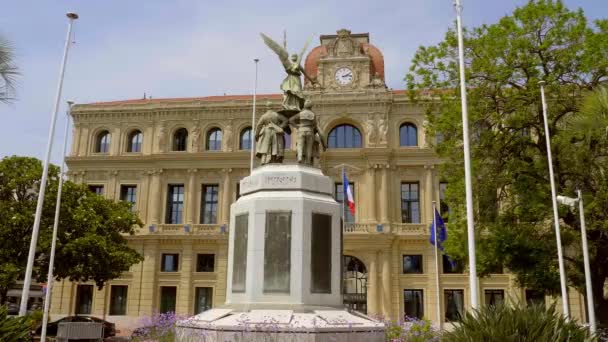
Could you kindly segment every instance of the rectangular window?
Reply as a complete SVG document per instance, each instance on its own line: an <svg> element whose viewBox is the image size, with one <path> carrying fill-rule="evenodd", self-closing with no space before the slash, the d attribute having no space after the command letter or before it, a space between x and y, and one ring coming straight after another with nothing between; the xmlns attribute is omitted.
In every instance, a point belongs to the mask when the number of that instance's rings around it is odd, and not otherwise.
<svg viewBox="0 0 608 342"><path fill-rule="evenodd" d="M464 290L444 290L445 314L445 321L448 322L458 321L462 316L464 312Z"/></svg>
<svg viewBox="0 0 608 342"><path fill-rule="evenodd" d="M420 211L419 188L419 182L414 182L410 183L401 183L401 203L402 223L420 223Z"/></svg>
<svg viewBox="0 0 608 342"><path fill-rule="evenodd" d="M127 303L127 298L128 286L124 285L111 285L110 304L110 308L109 315L126 315Z"/></svg>
<svg viewBox="0 0 608 342"><path fill-rule="evenodd" d="M213 289L210 287L196 287L195 292L194 314L198 314L208 310L212 308L212 298Z"/></svg>
<svg viewBox="0 0 608 342"><path fill-rule="evenodd" d="M103 196L104 190L104 186L102 185L89 185L88 187L90 191L98 195Z"/></svg>
<svg viewBox="0 0 608 342"><path fill-rule="evenodd" d="M348 206L348 203L344 201L344 190L343 183L335 183L335 200L342 205L342 210L344 210L345 215L346 223L350 223L355 222L355 218ZM353 182L349 182L350 187L353 195L353 200L356 201L355 197L355 187Z"/></svg>
<svg viewBox="0 0 608 342"><path fill-rule="evenodd" d="M406 274L422 274L423 272L423 264L422 259L423 261L422 255L403 255L403 273Z"/></svg>
<svg viewBox="0 0 608 342"><path fill-rule="evenodd" d="M418 289L411 290L407 289L404 292L404 312L405 316L413 318L422 319L424 316L423 291L424 290Z"/></svg>
<svg viewBox="0 0 608 342"><path fill-rule="evenodd" d="M174 184L168 186L167 200L166 217L166 224L178 224L182 223L182 218L184 203L184 188L183 184Z"/></svg>
<svg viewBox="0 0 608 342"><path fill-rule="evenodd" d="M93 285L78 285L76 293L76 305L75 314L91 314L92 309L93 289Z"/></svg>
<svg viewBox="0 0 608 342"><path fill-rule="evenodd" d="M120 199L123 201L131 203L132 205L131 209L134 210L136 205L137 186L133 185L123 185L122 184L121 189Z"/></svg>
<svg viewBox="0 0 608 342"><path fill-rule="evenodd" d="M201 205L201 212L200 223L205 224L217 224L218 197L218 192L219 186L216 184L206 184L202 186Z"/></svg>
<svg viewBox="0 0 608 342"><path fill-rule="evenodd" d="M214 267L215 255L213 254L198 254L197 257L197 261L196 272L214 272Z"/></svg>
<svg viewBox="0 0 608 342"><path fill-rule="evenodd" d="M234 293L245 292L247 261L248 235L248 214L242 214L235 217L234 257L232 279L232 292Z"/></svg>
<svg viewBox="0 0 608 342"><path fill-rule="evenodd" d="M504 300L504 290L500 289L486 289L485 291L484 289L485 305L488 306L496 306L502 304Z"/></svg>
<svg viewBox="0 0 608 342"><path fill-rule="evenodd" d="M290 293L291 245L291 211L268 211L266 214L266 220L264 236L264 282L263 289L264 293Z"/></svg>
<svg viewBox="0 0 608 342"><path fill-rule="evenodd" d="M331 215L314 213L312 214L311 251L311 293L331 293L331 270L332 266L331 262L332 236Z"/></svg>
<svg viewBox="0 0 608 342"><path fill-rule="evenodd" d="M545 307L545 295L543 292L529 289L526 289L525 292L526 302L528 306L533 305L539 305L543 307Z"/></svg>
<svg viewBox="0 0 608 342"><path fill-rule="evenodd" d="M464 272L464 268L460 262L458 262L451 260L448 256L444 255L442 255L443 273L446 274L451 274L462 273Z"/></svg>
<svg viewBox="0 0 608 342"><path fill-rule="evenodd" d="M173 286L161 286L160 291L160 304L159 313L164 313L175 312L176 306L176 297L177 287Z"/></svg>
<svg viewBox="0 0 608 342"><path fill-rule="evenodd" d="M162 254L161 267L161 271L164 272L178 272L179 264L179 254Z"/></svg>
<svg viewBox="0 0 608 342"><path fill-rule="evenodd" d="M440 209L439 207L440 213L440 214L445 222L449 222L448 221L451 211L445 199L445 191L446 193L448 183L446 182L440 182L439 185Z"/></svg>

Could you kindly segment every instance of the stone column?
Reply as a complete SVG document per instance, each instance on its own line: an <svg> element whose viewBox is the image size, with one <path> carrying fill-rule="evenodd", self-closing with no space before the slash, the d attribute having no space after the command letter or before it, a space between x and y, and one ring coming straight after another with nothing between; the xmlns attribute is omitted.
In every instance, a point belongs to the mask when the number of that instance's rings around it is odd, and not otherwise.
<svg viewBox="0 0 608 342"><path fill-rule="evenodd" d="M110 138L111 138L110 145L110 155L118 155L120 154L121 146L121 132L120 127L114 127L116 128L110 130L111 133Z"/></svg>
<svg viewBox="0 0 608 342"><path fill-rule="evenodd" d="M423 207L424 213L423 217L421 217L421 222L432 222L433 215L432 208L432 201L436 199L434 195L435 191L434 192L433 175L434 165L428 164L424 166L425 170L425 185L423 195L421 199L424 203ZM437 209L439 212L439 203L437 203Z"/></svg>
<svg viewBox="0 0 608 342"><path fill-rule="evenodd" d="M230 174L232 171L232 169L223 169L223 182L221 190L221 198L222 202L221 215L221 223L228 225L230 217L230 208L232 195L231 188L231 179Z"/></svg>
<svg viewBox="0 0 608 342"><path fill-rule="evenodd" d="M176 313L184 315L190 315L193 311L192 288L192 284L191 280L193 265L196 261L193 252L193 245L191 240L183 240L182 246L181 259L180 279L179 286L179 293L176 305Z"/></svg>
<svg viewBox="0 0 608 342"><path fill-rule="evenodd" d="M375 179L376 175L375 169L376 165L372 165L367 169L368 175L368 190L370 194L374 194L376 191L376 183ZM366 202L369 206L369 221L374 222L374 223L378 221L377 213L376 209L377 203L371 196L370 200L366 199Z"/></svg>
<svg viewBox="0 0 608 342"><path fill-rule="evenodd" d="M133 279L140 282L140 289L138 301L138 310L136 314L138 316L147 315L151 315L154 311L158 311L158 309L155 305L155 299L158 295L155 296L156 284L156 275L159 270L158 264L159 254L158 256L159 246L158 241L145 241L143 249L144 260L141 268L140 279Z"/></svg>
<svg viewBox="0 0 608 342"><path fill-rule="evenodd" d="M148 222L151 224L157 224L161 223L161 202L162 204L161 197L163 193L161 182L161 178L162 168L157 170L153 170L149 172L151 178L150 183L148 201L149 204L148 209Z"/></svg>
<svg viewBox="0 0 608 342"><path fill-rule="evenodd" d="M391 298L391 255L390 251L380 251L380 259L382 262L382 278L381 287L382 309L382 313L385 318L390 318L391 314L391 305L392 307Z"/></svg>
<svg viewBox="0 0 608 342"><path fill-rule="evenodd" d="M120 199L120 193L116 193L119 191L118 186L119 188L118 181L118 172L117 170L113 170L109 172L110 174L107 192L104 196L108 199L115 200Z"/></svg>
<svg viewBox="0 0 608 342"><path fill-rule="evenodd" d="M379 314L378 295L377 267L377 254L374 250L370 256L369 269L367 283L367 311L369 315Z"/></svg>
<svg viewBox="0 0 608 342"><path fill-rule="evenodd" d="M128 288L127 303L127 314L131 316L137 316L140 310L141 290L143 275L144 264L145 260L137 264L131 266L131 270L132 276L130 284ZM134 241L130 243L130 247L134 249L143 256L144 254L144 241L140 240L141 241Z"/></svg>
<svg viewBox="0 0 608 342"><path fill-rule="evenodd" d="M196 210L197 196L197 184L196 180L197 174L197 169L188 169L188 182L186 196L186 207L185 224L194 224L199 221L195 217Z"/></svg>
<svg viewBox="0 0 608 342"><path fill-rule="evenodd" d="M382 165L381 176L381 181L379 195L379 200L380 222L385 223L389 223L389 203L388 199L389 195L388 180L389 165Z"/></svg>

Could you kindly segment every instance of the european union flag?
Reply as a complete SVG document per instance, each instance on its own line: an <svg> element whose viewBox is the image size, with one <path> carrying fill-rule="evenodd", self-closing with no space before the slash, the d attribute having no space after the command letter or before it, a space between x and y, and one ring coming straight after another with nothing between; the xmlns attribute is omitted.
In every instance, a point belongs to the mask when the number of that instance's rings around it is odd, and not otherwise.
<svg viewBox="0 0 608 342"><path fill-rule="evenodd" d="M431 231L430 236L430 243L435 246L435 230L437 233L437 247L447 258L450 263L451 267L454 268L455 264L453 260L446 254L444 252L444 248L442 244L447 238L447 230L444 221L439 213L435 208L435 218L433 223L431 223L430 230ZM433 224L435 224L435 228L434 230Z"/></svg>
<svg viewBox="0 0 608 342"><path fill-rule="evenodd" d="M435 217L434 221L430 227L431 234L430 235L430 243L435 246L435 230L436 230L438 237L437 242L437 248L442 251L444 250L442 243L447 239L447 232L444 221L435 208ZM433 223L434 223L437 229L433 229Z"/></svg>

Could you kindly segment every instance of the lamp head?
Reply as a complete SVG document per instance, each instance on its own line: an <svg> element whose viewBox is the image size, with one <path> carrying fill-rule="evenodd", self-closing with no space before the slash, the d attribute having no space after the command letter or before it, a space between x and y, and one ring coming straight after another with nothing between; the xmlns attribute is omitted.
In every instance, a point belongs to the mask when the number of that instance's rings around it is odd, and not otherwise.
<svg viewBox="0 0 608 342"><path fill-rule="evenodd" d="M556 197L558 203L568 206L573 207L578 203L578 199L576 198L572 198L565 196L558 195L557 198Z"/></svg>
<svg viewBox="0 0 608 342"><path fill-rule="evenodd" d="M66 16L70 19L74 20L79 18L78 14L74 12L70 12L66 13Z"/></svg>

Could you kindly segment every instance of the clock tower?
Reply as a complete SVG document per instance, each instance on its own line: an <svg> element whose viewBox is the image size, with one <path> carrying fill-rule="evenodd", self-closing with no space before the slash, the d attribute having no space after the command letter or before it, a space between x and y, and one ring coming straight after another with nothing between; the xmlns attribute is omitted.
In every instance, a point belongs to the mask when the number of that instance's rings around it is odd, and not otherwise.
<svg viewBox="0 0 608 342"><path fill-rule="evenodd" d="M369 33L352 34L350 30L342 29L337 31L337 35L321 35L320 40L321 45L312 49L305 60L305 68L308 75L317 80L317 84L311 84L308 80L304 86L308 90L343 91L351 91L371 88L386 89L384 81L384 62L382 54L379 49L369 43Z"/></svg>

